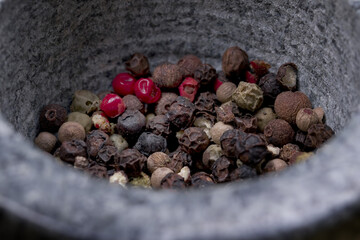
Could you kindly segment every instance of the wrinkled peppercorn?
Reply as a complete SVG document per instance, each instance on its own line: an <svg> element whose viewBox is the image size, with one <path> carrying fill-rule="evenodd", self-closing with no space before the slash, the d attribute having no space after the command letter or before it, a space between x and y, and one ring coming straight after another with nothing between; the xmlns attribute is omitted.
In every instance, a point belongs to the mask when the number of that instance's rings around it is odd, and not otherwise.
<svg viewBox="0 0 360 240"><path fill-rule="evenodd" d="M178 96L177 94L169 92L163 92L162 95L155 108L155 111L156 115L165 115L169 111L170 107L176 100Z"/></svg>
<svg viewBox="0 0 360 240"><path fill-rule="evenodd" d="M194 188L202 188L210 186L214 184L214 180L211 175L208 174L204 172L197 172L191 176L191 186Z"/></svg>
<svg viewBox="0 0 360 240"><path fill-rule="evenodd" d="M52 133L57 131L60 127L66 120L67 114L67 112L65 108L57 104L50 104L43 107L40 112L39 122L40 124L40 129L44 131L47 131Z"/></svg>
<svg viewBox="0 0 360 240"><path fill-rule="evenodd" d="M232 171L229 176L230 180L230 181L241 180L247 179L250 178L256 177L257 175L256 169L253 168L244 164L237 168Z"/></svg>
<svg viewBox="0 0 360 240"><path fill-rule="evenodd" d="M236 46L232 47L231 47L226 50L222 57L222 68L226 76L227 77L233 80L235 80L239 78L240 77L244 76L245 72L249 67L249 62L247 53L243 50Z"/></svg>
<svg viewBox="0 0 360 240"><path fill-rule="evenodd" d="M287 162L289 162L289 161L294 153L299 152L301 151L299 146L294 144L289 143L285 145L284 145L281 150L280 155L279 157L283 160Z"/></svg>
<svg viewBox="0 0 360 240"><path fill-rule="evenodd" d="M145 117L140 111L127 109L123 114L119 116L117 123L117 129L120 134L126 139L132 141L138 137L142 132L144 129L146 125L146 119Z"/></svg>
<svg viewBox="0 0 360 240"><path fill-rule="evenodd" d="M219 107L215 107L215 111L217 116L217 120L226 124L232 123L234 121L235 117L235 116L232 110L233 108L234 107L230 104L223 104Z"/></svg>
<svg viewBox="0 0 360 240"><path fill-rule="evenodd" d="M232 129L225 132L223 134L220 139L221 146L223 150L224 155L230 158L237 158L237 153L236 144L238 141L242 141L245 137L246 139L247 134L242 131L236 129Z"/></svg>
<svg viewBox="0 0 360 240"><path fill-rule="evenodd" d="M184 134L179 140L179 143L183 150L189 153L189 154L193 154L202 152L206 149L210 142L209 138L203 130L203 129L195 127L192 127L185 129Z"/></svg>
<svg viewBox="0 0 360 240"><path fill-rule="evenodd" d="M108 145L101 148L98 153L97 161L100 163L104 163L106 164L114 162L114 159L117 152L117 147Z"/></svg>
<svg viewBox="0 0 360 240"><path fill-rule="evenodd" d="M141 154L138 150L134 149L126 149L119 153L119 151L115 156L115 161L114 161L117 166L126 173L128 177L139 177L144 167L146 160L147 160L145 156Z"/></svg>
<svg viewBox="0 0 360 240"><path fill-rule="evenodd" d="M334 134L333 130L327 125L323 124L314 124L308 129L308 133L306 137L306 139L304 143L305 147L312 149L320 147L324 142L331 138Z"/></svg>
<svg viewBox="0 0 360 240"><path fill-rule="evenodd" d="M87 135L86 140L87 152L89 156L89 157L94 158L98 155L98 153L103 146L111 144L109 138L109 137L107 134L100 130L93 130Z"/></svg>
<svg viewBox="0 0 360 240"><path fill-rule="evenodd" d="M263 101L263 93L259 86L253 83L241 82L240 82L237 89L234 92L232 96L232 100L241 108L253 112L258 109L262 105Z"/></svg>
<svg viewBox="0 0 360 240"><path fill-rule="evenodd" d="M214 178L217 183L221 183L229 181L230 179L229 175L233 167L230 160L225 156L221 156L220 158L216 160L212 167L212 174Z"/></svg>
<svg viewBox="0 0 360 240"><path fill-rule="evenodd" d="M149 73L149 62L147 58L147 57L140 53L134 53L131 58L127 61L125 63L126 70L130 71L133 75L134 77L138 77L147 76Z"/></svg>
<svg viewBox="0 0 360 240"><path fill-rule="evenodd" d="M182 189L186 188L186 185L183 177L175 173L169 173L162 179L160 184L162 189Z"/></svg>
<svg viewBox="0 0 360 240"><path fill-rule="evenodd" d="M107 169L106 167L98 165L94 165L85 170L90 176L98 178L108 178Z"/></svg>
<svg viewBox="0 0 360 240"><path fill-rule="evenodd" d="M176 131L177 130L184 129L191 125L194 115L195 107L196 106L187 99L183 97L178 97L175 102L171 105L167 114L169 119L175 130Z"/></svg>
<svg viewBox="0 0 360 240"><path fill-rule="evenodd" d="M59 157L64 161L70 163L74 163L76 157L79 156L85 157L87 156L86 149L86 144L84 141L80 140L74 140L70 141L64 141L60 147L59 153Z"/></svg>
<svg viewBox="0 0 360 240"><path fill-rule="evenodd" d="M267 74L261 78L258 84L261 89L262 89L264 97L264 103L269 105L273 104L278 94L279 94L283 91L282 90L280 83L276 80L276 75L272 73L269 73Z"/></svg>
<svg viewBox="0 0 360 240"><path fill-rule="evenodd" d="M180 68L182 73L182 77L184 78L188 77L192 77L194 76L194 72L202 65L202 62L197 56L193 55L186 55L179 60L177 64Z"/></svg>
<svg viewBox="0 0 360 240"><path fill-rule="evenodd" d="M209 64L203 64L199 67L198 67L194 73L194 79L195 79L202 85L207 85L210 83L215 81L217 77L217 74L215 68L214 68Z"/></svg>
<svg viewBox="0 0 360 240"><path fill-rule="evenodd" d="M157 135L161 135L165 137L169 136L171 133L170 126L170 122L167 116L165 115L157 115L149 121L147 125L147 129Z"/></svg>
<svg viewBox="0 0 360 240"><path fill-rule="evenodd" d="M170 161L175 163L179 162L182 162L184 166L192 167L192 159L191 155L181 149L181 147L178 148L178 149L173 152L169 154L169 156L172 160ZM174 169L170 167L168 167L171 169ZM172 165L172 163L169 164Z"/></svg>
<svg viewBox="0 0 360 240"><path fill-rule="evenodd" d="M267 146L265 140L260 137L259 135L250 133L251 134L248 134L243 138L236 142L235 148L237 156L237 158L241 160L244 163L249 165L254 166L261 162L264 159L268 152L267 151Z"/></svg>
<svg viewBox="0 0 360 240"><path fill-rule="evenodd" d="M204 93L200 93L200 94L196 102L195 101L195 106L196 110L201 111L206 111L212 113L213 113L215 104L215 100L216 98L215 94L208 92L202 92Z"/></svg>
<svg viewBox="0 0 360 240"><path fill-rule="evenodd" d="M156 152L165 152L167 147L167 142L165 138L161 136L151 133L147 132L143 132L140 136L134 147L136 149L146 156L148 156L153 153Z"/></svg>
<svg viewBox="0 0 360 240"><path fill-rule="evenodd" d="M257 118L250 115L245 115L242 117L236 117L234 121L238 129L239 129L247 133L255 133L257 129Z"/></svg>
<svg viewBox="0 0 360 240"><path fill-rule="evenodd" d="M134 95L132 95L130 94L125 96L122 98L124 105L125 103L126 109L133 110L138 110L142 113L144 114L145 112L145 108L143 103Z"/></svg>

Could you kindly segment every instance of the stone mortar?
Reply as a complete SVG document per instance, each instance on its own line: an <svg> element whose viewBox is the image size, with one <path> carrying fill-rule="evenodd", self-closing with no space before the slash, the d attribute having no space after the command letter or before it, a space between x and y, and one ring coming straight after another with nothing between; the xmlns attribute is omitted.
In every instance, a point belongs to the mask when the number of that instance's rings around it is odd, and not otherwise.
<svg viewBox="0 0 360 240"><path fill-rule="evenodd" d="M341 0L329 1L316 0L302 1L273 0L241 1L161 1L120 1L94 0L85 1L6 0L0 3L0 112L0 234L9 238L46 239L283 239L344 239L359 237L360 213L360 149L357 143L360 138L360 114L358 110L360 87L360 20L356 12L360 5L358 1L349 1L353 6ZM237 45L246 50L251 58L261 58L271 63L273 72L283 63L293 61L299 65L300 89L310 97L314 105L325 108L328 123L339 134L327 144L309 161L276 175L270 175L254 180L195 191L180 192L135 190L126 191L102 181L97 181L74 170L57 164L51 157L34 148L31 142L38 130L37 122L39 110L44 104L57 103L68 106L73 92L78 89L103 90L108 89L115 74L123 71L124 61L135 51L142 52L149 57L152 68L165 60L174 62L185 54L194 53L220 70L221 56L226 47Z"/></svg>

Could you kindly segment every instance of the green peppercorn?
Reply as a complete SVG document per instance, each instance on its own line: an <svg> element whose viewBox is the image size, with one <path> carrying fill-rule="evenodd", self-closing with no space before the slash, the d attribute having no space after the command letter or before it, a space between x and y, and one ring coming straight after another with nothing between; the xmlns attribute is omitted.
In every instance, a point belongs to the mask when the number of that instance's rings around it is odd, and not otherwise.
<svg viewBox="0 0 360 240"><path fill-rule="evenodd" d="M69 109L73 112L79 112L88 114L95 111L99 109L100 100L98 96L91 92L87 90L79 90L74 93L72 103Z"/></svg>
<svg viewBox="0 0 360 240"><path fill-rule="evenodd" d="M262 105L263 101L263 92L259 86L255 84L251 83L244 82L240 82L237 89L233 92L232 99L240 108L254 112L256 110Z"/></svg>

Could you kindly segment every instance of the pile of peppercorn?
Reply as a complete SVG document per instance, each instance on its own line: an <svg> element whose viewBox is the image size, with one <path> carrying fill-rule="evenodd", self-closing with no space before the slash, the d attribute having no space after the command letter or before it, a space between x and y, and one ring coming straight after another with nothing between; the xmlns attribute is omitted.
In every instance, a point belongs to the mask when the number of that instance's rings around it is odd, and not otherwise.
<svg viewBox="0 0 360 240"><path fill-rule="evenodd" d="M69 114L63 106L55 104L45 105L40 112L39 122L41 131L35 140L35 144L62 161L95 177L108 179L123 186L136 186L158 188L180 188L192 187L199 188L215 184L251 178L264 173L282 170L288 166L308 158L320 146L334 134L331 128L324 124L324 110L320 107L313 109L310 100L304 93L297 91L297 66L293 63L282 64L276 74L269 72L270 64L260 60L249 61L247 53L238 47L230 47L224 53L222 59L222 72L218 72L209 64L204 63L195 55L185 55L177 64L165 63L157 66L151 74L147 57L136 52L125 64L128 73L120 73L112 81L113 91L95 94L87 90L81 90L74 92Z"/></svg>

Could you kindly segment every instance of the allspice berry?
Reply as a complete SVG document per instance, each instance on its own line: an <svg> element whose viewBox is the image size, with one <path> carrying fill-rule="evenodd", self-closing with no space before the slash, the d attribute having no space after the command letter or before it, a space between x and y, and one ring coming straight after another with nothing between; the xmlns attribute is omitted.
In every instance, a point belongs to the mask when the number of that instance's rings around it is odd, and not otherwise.
<svg viewBox="0 0 360 240"><path fill-rule="evenodd" d="M210 129L210 133L212 141L219 145L220 145L220 139L224 132L225 132L234 128L230 125L225 124L222 122L218 122Z"/></svg>
<svg viewBox="0 0 360 240"><path fill-rule="evenodd" d="M152 174L150 179L151 183L151 186L154 188L160 188L161 184L161 182L166 175L173 172L172 170L166 167L159 167L161 168L157 168Z"/></svg>
<svg viewBox="0 0 360 240"><path fill-rule="evenodd" d="M248 56L246 52L240 48L236 46L235 46L228 48L225 52L222 57L222 67L223 71L228 78L232 79L236 79L242 76L249 67L249 61Z"/></svg>
<svg viewBox="0 0 360 240"><path fill-rule="evenodd" d="M269 143L280 147L286 144L291 142L293 139L295 134L294 131L289 123L284 120L280 119L277 119L270 121L266 126L264 130L264 134L268 142Z"/></svg>
<svg viewBox="0 0 360 240"><path fill-rule="evenodd" d="M296 120L296 116L298 112L301 108L311 108L311 102L309 98L303 93L298 91L296 92L287 91L279 94L276 99L274 105L274 109L277 116L291 124L295 124Z"/></svg>
<svg viewBox="0 0 360 240"><path fill-rule="evenodd" d="M44 131L52 132L52 133L57 131L61 125L65 122L67 116L67 112L65 108L57 104L50 104L43 107L40 112L39 122L40 124L40 129Z"/></svg>
<svg viewBox="0 0 360 240"><path fill-rule="evenodd" d="M80 140L84 140L85 138L85 131L84 127L80 124L76 122L64 122L66 123L62 124L58 132L58 137L60 142L75 140L75 139Z"/></svg>
<svg viewBox="0 0 360 240"><path fill-rule="evenodd" d="M262 132L264 132L264 129L267 124L271 121L275 119L276 119L276 115L272 109L273 108L264 107L266 108L262 108L256 112L255 116L257 119L257 125L258 129Z"/></svg>
<svg viewBox="0 0 360 240"><path fill-rule="evenodd" d="M156 105L155 110L155 114L158 115L164 115L169 111L171 104L175 102L178 96L177 94L169 92L163 92L160 99Z"/></svg>
<svg viewBox="0 0 360 240"><path fill-rule="evenodd" d="M225 82L217 89L216 94L217 99L222 103L223 103L227 102L231 100L233 94L237 87L234 83L230 82Z"/></svg>
<svg viewBox="0 0 360 240"><path fill-rule="evenodd" d="M132 95L130 94L123 97L122 98L124 105L125 103L126 109L133 110L137 110L144 114L145 110L144 105L135 95Z"/></svg>
<svg viewBox="0 0 360 240"><path fill-rule="evenodd" d="M196 56L194 55L186 55L179 60L177 64L180 68L182 73L182 77L184 78L188 77L192 77L194 76L194 72L202 65L202 61Z"/></svg>
<svg viewBox="0 0 360 240"><path fill-rule="evenodd" d="M277 80L284 89L291 91L295 90L297 87L297 74L298 70L297 66L293 63L286 63L282 65L279 67L276 78Z"/></svg>
<svg viewBox="0 0 360 240"><path fill-rule="evenodd" d="M288 164L284 161L281 159L277 159L279 158L271 160L265 165L264 170L264 172L277 172L282 170L288 167Z"/></svg>
<svg viewBox="0 0 360 240"><path fill-rule="evenodd" d="M40 132L38 136L35 138L34 142L36 146L37 146L44 151L49 152L49 153L52 152L56 144L57 140L56 136L48 132Z"/></svg>
<svg viewBox="0 0 360 240"><path fill-rule="evenodd" d="M240 108L254 112L255 110L259 109L263 102L263 93L259 86L257 84L244 82L240 82L237 89L233 92L232 99Z"/></svg>
<svg viewBox="0 0 360 240"><path fill-rule="evenodd" d="M312 109L308 108L303 108L299 110L296 116L296 124L299 129L305 132L307 132L310 126L319 122L319 118L318 116Z"/></svg>
<svg viewBox="0 0 360 240"><path fill-rule="evenodd" d="M74 93L72 103L70 107L71 112L79 112L89 114L99 109L100 101L99 97L95 94L87 90L79 90Z"/></svg>
<svg viewBox="0 0 360 240"><path fill-rule="evenodd" d="M93 122L92 124L92 119L86 114L78 112L72 112L68 114L67 121L70 122L77 122L83 126L86 132L89 132L91 129Z"/></svg>
<svg viewBox="0 0 360 240"><path fill-rule="evenodd" d="M166 167L166 166L171 160L169 156L165 153L161 152L156 152L152 154L147 158L147 166L148 170L152 173L158 168L162 167Z"/></svg>
<svg viewBox="0 0 360 240"><path fill-rule="evenodd" d="M177 88L180 84L182 81L182 73L179 66L175 64L168 63L164 63L156 67L153 72L153 80L156 85L161 88Z"/></svg>
<svg viewBox="0 0 360 240"><path fill-rule="evenodd" d="M280 153L280 158L285 161L288 162L289 162L293 154L294 154L301 151L299 146L295 144L288 143L283 146Z"/></svg>
<svg viewBox="0 0 360 240"><path fill-rule="evenodd" d="M127 61L125 63L126 70L130 71L134 77L138 77L147 76L149 73L150 72L149 67L149 62L147 58L147 57L140 53L134 53L131 58Z"/></svg>

